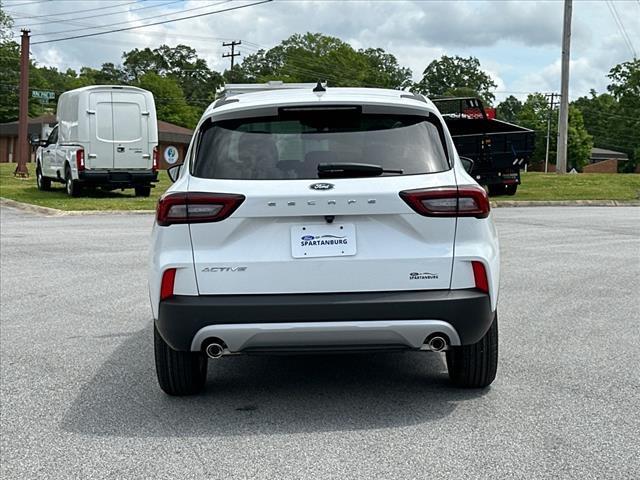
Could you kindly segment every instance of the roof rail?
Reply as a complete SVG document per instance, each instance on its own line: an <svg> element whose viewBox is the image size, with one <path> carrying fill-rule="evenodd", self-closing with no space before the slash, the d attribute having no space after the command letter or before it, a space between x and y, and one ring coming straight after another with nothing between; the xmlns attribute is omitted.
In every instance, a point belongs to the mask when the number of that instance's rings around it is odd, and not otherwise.
<svg viewBox="0 0 640 480"><path fill-rule="evenodd" d="M218 98L241 94L274 90L293 89L304 89L313 90L317 85L317 83L286 83L282 81L269 81L265 83L255 84L225 84L218 92ZM326 82L321 84L326 88Z"/></svg>

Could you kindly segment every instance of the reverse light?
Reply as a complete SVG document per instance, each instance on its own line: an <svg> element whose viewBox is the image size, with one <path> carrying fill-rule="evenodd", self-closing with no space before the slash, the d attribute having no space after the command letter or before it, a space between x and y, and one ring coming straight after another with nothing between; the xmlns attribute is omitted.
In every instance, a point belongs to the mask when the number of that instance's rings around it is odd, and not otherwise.
<svg viewBox="0 0 640 480"><path fill-rule="evenodd" d="M160 295L160 300L164 300L173 296L176 272L176 268L169 268L163 272Z"/></svg>
<svg viewBox="0 0 640 480"><path fill-rule="evenodd" d="M458 186L401 191L399 195L415 212L423 216L436 217L465 217L486 218L490 211L490 204L486 191L478 185Z"/></svg>
<svg viewBox="0 0 640 480"><path fill-rule="evenodd" d="M158 153L158 149L156 145L153 149L152 158L152 171L155 172L158 170L159 166Z"/></svg>
<svg viewBox="0 0 640 480"><path fill-rule="evenodd" d="M240 206L245 199L244 195L232 194L189 192L168 193L159 199L156 214L156 221L159 226L168 226L174 224L184 224L216 222L226 219Z"/></svg>
<svg viewBox="0 0 640 480"><path fill-rule="evenodd" d="M85 162L84 149L78 149L76 152L76 161L77 171L80 172L85 170Z"/></svg>
<svg viewBox="0 0 640 480"><path fill-rule="evenodd" d="M472 261L473 274L474 274L475 287L483 292L488 294L489 292L488 278L487 277L486 269L483 263L479 261Z"/></svg>

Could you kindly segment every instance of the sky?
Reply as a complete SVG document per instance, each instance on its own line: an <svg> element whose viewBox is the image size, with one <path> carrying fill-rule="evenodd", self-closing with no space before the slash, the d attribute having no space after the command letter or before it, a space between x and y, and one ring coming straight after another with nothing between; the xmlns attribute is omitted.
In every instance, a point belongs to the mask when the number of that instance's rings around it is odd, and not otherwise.
<svg viewBox="0 0 640 480"><path fill-rule="evenodd" d="M294 33L317 32L338 37L356 48L380 47L396 56L400 64L412 69L414 80L420 80L424 67L442 55L476 56L498 86L495 92L498 101L512 94L523 100L529 92L559 92L563 4L560 0L540 2L531 1L323 1L275 0L272 2L182 21L94 37L31 45L32 55L38 63L63 69L87 66L98 68L105 62L121 63L122 52L137 48L184 44L192 46L211 68L221 71L228 67L230 59L221 57L229 48L221 46L223 41L242 40L239 60L261 48L271 48ZM31 28L32 43L88 33L115 28L145 24L249 4L257 0L0 0L3 9L13 16L17 33L21 27ZM571 100L586 94L592 89L602 94L608 83L607 74L614 65L631 59L640 52L640 0L588 1L573 0L570 90Z"/></svg>

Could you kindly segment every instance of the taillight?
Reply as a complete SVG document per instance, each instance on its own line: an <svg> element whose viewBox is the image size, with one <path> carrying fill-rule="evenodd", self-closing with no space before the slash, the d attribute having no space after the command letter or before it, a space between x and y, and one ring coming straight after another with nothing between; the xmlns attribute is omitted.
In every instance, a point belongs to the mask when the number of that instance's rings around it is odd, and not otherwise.
<svg viewBox="0 0 640 480"><path fill-rule="evenodd" d="M168 226L174 224L217 222L228 218L241 204L245 199L244 195L234 194L229 194L189 192L182 192L178 193L169 193L159 199L156 214L157 225Z"/></svg>
<svg viewBox="0 0 640 480"><path fill-rule="evenodd" d="M474 274L475 287L485 293L489 293L489 289L488 280L485 267L483 263L479 261L472 261L473 274Z"/></svg>
<svg viewBox="0 0 640 480"><path fill-rule="evenodd" d="M160 300L164 300L173 296L175 280L176 270L175 268L170 268L165 270L162 277L160 297Z"/></svg>
<svg viewBox="0 0 640 480"><path fill-rule="evenodd" d="M79 148L76 152L76 161L77 171L80 172L85 170L85 163L84 150Z"/></svg>
<svg viewBox="0 0 640 480"><path fill-rule="evenodd" d="M159 166L158 159L158 150L157 146L153 148L152 159L152 171L155 172L157 171Z"/></svg>
<svg viewBox="0 0 640 480"><path fill-rule="evenodd" d="M434 217L465 217L486 218L490 211L490 204L486 191L480 186L471 185L469 186L432 188L428 189L410 190L400 192L400 197L415 211L420 215Z"/></svg>

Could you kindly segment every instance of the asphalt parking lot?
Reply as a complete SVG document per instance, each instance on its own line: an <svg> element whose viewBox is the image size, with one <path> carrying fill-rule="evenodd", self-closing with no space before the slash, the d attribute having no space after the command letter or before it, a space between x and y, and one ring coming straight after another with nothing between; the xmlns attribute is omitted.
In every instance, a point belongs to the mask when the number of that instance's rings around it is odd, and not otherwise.
<svg viewBox="0 0 640 480"><path fill-rule="evenodd" d="M0 477L8 479L39 478L392 478L638 478L640 415L640 208L555 207L495 209L503 258L499 307L501 361L496 382L484 392L450 388L441 354L391 354L335 356L225 358L211 364L206 393L192 398L168 398L157 387L153 362L152 335L146 283L147 244L152 218L146 215L43 217L3 207L1 213L1 309L0 322L1 426Z"/></svg>

